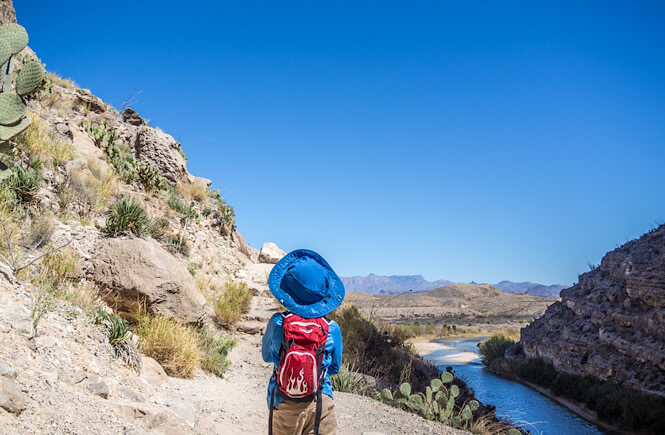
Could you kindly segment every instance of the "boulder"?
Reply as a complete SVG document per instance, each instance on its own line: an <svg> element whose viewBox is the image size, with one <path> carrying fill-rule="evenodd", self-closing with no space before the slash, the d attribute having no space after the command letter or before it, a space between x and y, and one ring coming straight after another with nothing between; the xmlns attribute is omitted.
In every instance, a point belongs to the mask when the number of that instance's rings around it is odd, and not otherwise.
<svg viewBox="0 0 665 435"><path fill-rule="evenodd" d="M125 110L122 115L123 122L136 126L140 126L146 124L145 120L134 110L128 107Z"/></svg>
<svg viewBox="0 0 665 435"><path fill-rule="evenodd" d="M265 242L262 247L259 253L259 261L263 263L276 264L280 259L286 255L286 253L278 247L275 243L271 242Z"/></svg>
<svg viewBox="0 0 665 435"><path fill-rule="evenodd" d="M204 298L197 288L194 279L185 265L168 252L156 241L137 238L126 239L106 238L98 241L91 256L91 264L88 270L89 279L111 292L107 295L120 310L134 311L137 301L144 303L149 312L158 315L164 315L186 323L200 324L213 313Z"/></svg>
<svg viewBox="0 0 665 435"><path fill-rule="evenodd" d="M91 374L87 374L86 378L83 380L82 385L84 385L90 393L97 395L105 399L107 399L109 395L109 389L106 383L99 377L95 375Z"/></svg>
<svg viewBox="0 0 665 435"><path fill-rule="evenodd" d="M73 123L68 124L70 134L72 138L72 145L77 156L85 161L87 159L92 158L101 160L105 160L104 152L98 147L95 144L92 138L79 126Z"/></svg>
<svg viewBox="0 0 665 435"><path fill-rule="evenodd" d="M141 362L141 378L146 382L151 385L156 386L160 386L164 385L168 383L168 376L162 367L157 361L152 358L148 357L142 357Z"/></svg>
<svg viewBox="0 0 665 435"><path fill-rule="evenodd" d="M164 177L172 183L176 183L189 175L186 166L186 161L184 157L180 152L180 144L171 136L158 129L145 126L141 128L136 137L135 150L137 157L142 163L152 165L157 168Z"/></svg>
<svg viewBox="0 0 665 435"><path fill-rule="evenodd" d="M0 378L0 407L13 414L20 414L26 407L25 399L23 394L17 387L14 382L8 379L4 379Z"/></svg>

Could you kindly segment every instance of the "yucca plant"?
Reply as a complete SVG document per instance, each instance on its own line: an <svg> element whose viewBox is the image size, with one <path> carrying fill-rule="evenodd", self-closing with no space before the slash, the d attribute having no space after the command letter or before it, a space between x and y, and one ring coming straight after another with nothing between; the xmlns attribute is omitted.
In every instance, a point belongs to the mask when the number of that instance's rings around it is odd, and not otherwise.
<svg viewBox="0 0 665 435"><path fill-rule="evenodd" d="M113 236L130 233L139 236L145 233L149 224L149 220L143 208L138 201L132 198L125 197L121 197L116 203L111 206L111 215L107 218L105 230L106 233Z"/></svg>
<svg viewBox="0 0 665 435"><path fill-rule="evenodd" d="M19 167L13 167L9 176L4 182L9 189L9 190L13 192L17 200L23 203L29 203L35 201L37 194L42 182L42 178L39 172L38 172L32 168L26 169Z"/></svg>

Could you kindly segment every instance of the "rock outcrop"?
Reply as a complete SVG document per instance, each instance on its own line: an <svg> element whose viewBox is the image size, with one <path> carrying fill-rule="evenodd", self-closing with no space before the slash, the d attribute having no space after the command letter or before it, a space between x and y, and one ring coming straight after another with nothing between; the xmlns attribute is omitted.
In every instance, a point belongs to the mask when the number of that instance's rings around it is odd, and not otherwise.
<svg viewBox="0 0 665 435"><path fill-rule="evenodd" d="M141 162L155 166L165 178L174 183L186 178L189 175L187 170L185 158L180 152L180 144L171 136L158 129L147 127L141 127L136 138L135 149L137 157Z"/></svg>
<svg viewBox="0 0 665 435"><path fill-rule="evenodd" d="M588 374L602 379L616 381L636 389L665 393L665 224L658 228L606 254L599 267L581 275L577 284L561 292L562 300L551 305L544 315L522 330L520 343L526 356L530 358L539 358L551 363L559 370L579 374Z"/></svg>
<svg viewBox="0 0 665 435"><path fill-rule="evenodd" d="M259 253L259 261L263 263L276 264L280 259L286 255L286 253L278 247L275 243L271 242L265 242L262 247Z"/></svg>
<svg viewBox="0 0 665 435"><path fill-rule="evenodd" d="M211 314L211 310L202 295L196 287L195 281L184 265L168 252L156 241L137 238L125 239L106 238L99 241L93 252L89 273L89 278L102 287L112 292L108 296L125 309L132 310L132 305L138 302L145 303L149 311L155 314L168 316L187 323L201 323Z"/></svg>

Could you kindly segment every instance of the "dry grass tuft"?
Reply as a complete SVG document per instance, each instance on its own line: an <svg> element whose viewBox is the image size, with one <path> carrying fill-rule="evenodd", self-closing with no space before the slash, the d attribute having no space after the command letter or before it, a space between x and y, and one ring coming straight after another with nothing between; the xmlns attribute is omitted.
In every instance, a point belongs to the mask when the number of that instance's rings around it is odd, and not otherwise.
<svg viewBox="0 0 665 435"><path fill-rule="evenodd" d="M208 195L208 189L201 185L193 183L180 183L176 185L176 189L180 194L183 197L190 200L194 200L198 202L202 202Z"/></svg>
<svg viewBox="0 0 665 435"><path fill-rule="evenodd" d="M87 312L93 312L99 308L102 304L102 300L100 298L96 287L92 283L85 281L86 282L70 283L62 288L57 296L61 299L81 308L83 310Z"/></svg>
<svg viewBox="0 0 665 435"><path fill-rule="evenodd" d="M63 78L52 72L47 72L47 77L51 82L56 84L67 89L75 89L77 86L75 82L71 79L67 78L67 79Z"/></svg>
<svg viewBox="0 0 665 435"><path fill-rule="evenodd" d="M250 306L253 295L245 283L237 283L229 281L224 286L224 292L216 299L215 306L216 319L219 324L228 328L233 326L241 319L243 314L249 311Z"/></svg>
<svg viewBox="0 0 665 435"><path fill-rule="evenodd" d="M19 136L18 141L19 148L29 156L33 160L39 160L49 169L60 166L74 158L75 154L72 145L65 141L57 139L46 123L40 116L33 112L28 114L32 120L30 125L23 134Z"/></svg>
<svg viewBox="0 0 665 435"><path fill-rule="evenodd" d="M199 349L199 336L193 328L183 325L172 319L162 316L152 316L144 314L138 317L138 325L136 332L141 338L141 351L146 355L153 358L159 362L170 376L182 378L192 378L201 362L201 357Z"/></svg>

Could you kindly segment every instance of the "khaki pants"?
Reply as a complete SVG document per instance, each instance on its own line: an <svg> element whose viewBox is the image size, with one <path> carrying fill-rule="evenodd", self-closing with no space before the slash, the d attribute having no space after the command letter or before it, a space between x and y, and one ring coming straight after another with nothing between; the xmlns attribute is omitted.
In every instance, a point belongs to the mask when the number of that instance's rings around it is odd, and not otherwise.
<svg viewBox="0 0 665 435"><path fill-rule="evenodd" d="M277 405L274 409L273 420L273 431L274 435L305 435L314 433L316 410L316 401L304 402L285 400ZM319 435L332 435L336 434L337 428L337 424L334 411L334 404L332 398L324 394L322 397L322 410L319 431Z"/></svg>

